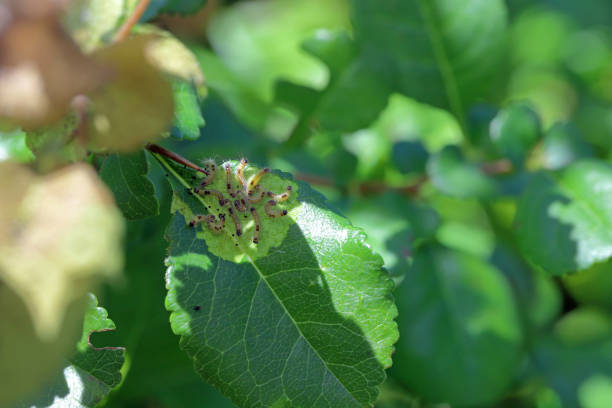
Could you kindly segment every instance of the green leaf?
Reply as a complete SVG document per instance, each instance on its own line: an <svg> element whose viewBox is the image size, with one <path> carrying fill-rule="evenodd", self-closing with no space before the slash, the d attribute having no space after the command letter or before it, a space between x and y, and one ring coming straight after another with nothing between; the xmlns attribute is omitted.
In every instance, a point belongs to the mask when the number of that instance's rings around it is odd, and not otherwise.
<svg viewBox="0 0 612 408"><path fill-rule="evenodd" d="M141 150L135 153L126 155L110 155L104 161L100 172L100 176L113 193L118 206L127 219L137 219L155 216L159 214L159 204L155 195L155 189L151 181L147 178L148 166L144 151Z"/></svg>
<svg viewBox="0 0 612 408"><path fill-rule="evenodd" d="M393 145L392 157L393 161L401 172L404 173L418 172L420 173L424 172L427 160L428 160L429 154L421 142L417 141L402 141Z"/></svg>
<svg viewBox="0 0 612 408"><path fill-rule="evenodd" d="M562 299L560 291L553 278L544 273L531 270L515 252L504 246L500 245L494 252L491 258L491 263L503 273L512 287L518 305L526 322L530 326L538 328L547 328L559 315L562 308Z"/></svg>
<svg viewBox="0 0 612 408"><path fill-rule="evenodd" d="M507 157L515 163L523 163L528 152L537 142L541 136L540 121L536 113L528 106L524 104L514 104L505 109L501 110L493 120L490 126L490 134L493 144L504 157Z"/></svg>
<svg viewBox="0 0 612 408"><path fill-rule="evenodd" d="M604 162L596 160L587 160L574 163L557 175L545 174L535 178L520 199L515 222L518 241L524 256L536 267L553 275L560 275L588 268L597 263L608 260L612 255L612 209L609 204L612 199L612 166Z"/></svg>
<svg viewBox="0 0 612 408"><path fill-rule="evenodd" d="M403 283L396 292L399 314L400 336L392 375L403 382L408 388L431 402L445 402L455 406L492 406L509 386L519 359L522 346L522 333L514 302L509 288L497 269L476 257L435 246L427 246L418 251Z"/></svg>
<svg viewBox="0 0 612 408"><path fill-rule="evenodd" d="M310 109L305 117L300 117L300 123L317 123L325 130L353 131L366 126L373 121L384 108L392 92L397 92L435 106L451 110L461 125L465 128L465 112L476 99L484 94L492 78L497 74L499 65L504 55L506 27L506 8L502 0L472 0L448 1L411 0L398 3L397 0L352 0L354 33L354 43L346 40L341 48L338 35L327 33L310 39L305 48L328 65L331 77L327 86L321 93L315 109ZM298 129L290 138L290 144L299 145L308 135ZM332 63L329 50L336 48L345 57L340 59L341 63ZM350 114L345 110L346 106L351 106ZM313 53L313 49L326 52Z"/></svg>
<svg viewBox="0 0 612 408"><path fill-rule="evenodd" d="M121 347L111 347L97 348L92 345L90 338L93 333L114 330L116 325L108 318L106 310L97 306L97 299L93 294L89 294L83 325L83 331L82 336L76 347L76 353L68 359L68 363L57 375L56 379L27 403L19 406L36 407L62 408L69 406L73 408L93 408L117 386L121 380L120 370L124 362L125 349Z"/></svg>
<svg viewBox="0 0 612 408"><path fill-rule="evenodd" d="M171 131L172 136L180 140L184 139L191 140L196 140L200 135L200 128L204 126L205 122L200 109L200 103L198 95L194 86L190 83L178 80L171 81L173 90L175 107L173 127Z"/></svg>
<svg viewBox="0 0 612 408"><path fill-rule="evenodd" d="M548 130L542 142L542 146L541 159L545 168L555 170L565 167L575 161L594 156L593 147L584 141L577 128L567 123L558 123Z"/></svg>
<svg viewBox="0 0 612 408"><path fill-rule="evenodd" d="M191 186L191 173L158 157L172 175L175 214L167 232L170 243L167 278L168 296L165 304L171 312L172 329L181 339L181 346L195 362L196 371L240 406L259 404L263 406L315 406L319 404L348 407L368 406L375 401L379 386L385 378L384 368L390 366L392 347L398 336L393 319L397 313L390 294L393 283L381 268L383 260L366 245L364 234L339 215L327 209L324 198L303 183L296 184L284 174L267 175L261 180L265 188L293 184L288 217L268 219L262 210L261 246L266 240L275 242L266 250L255 248L249 242L251 231L246 221L243 235L238 239L231 218L215 240L206 227L190 228L184 214L206 214L206 202L216 212L211 202L192 195L185 188ZM288 228L274 230L274 224L287 218ZM229 248L235 248L238 263L230 261ZM257 169L247 167L247 177ZM219 181L226 180L223 173Z"/></svg>
<svg viewBox="0 0 612 408"><path fill-rule="evenodd" d="M207 0L152 0L141 20L149 20L153 18L157 15L166 13L171 14L192 14L196 12L206 5Z"/></svg>
<svg viewBox="0 0 612 408"><path fill-rule="evenodd" d="M323 61L329 69L329 80L324 90L316 90L302 86L294 85L292 94L288 92L289 84L283 80L277 83L276 98L279 103L290 106L299 114L299 119L289 138L289 145L300 145L309 137L313 129L320 127L325 130L334 131L355 131L373 122L387 103L390 92L384 81L371 75L366 62L356 58L357 46L344 31L319 30L316 34L303 43L304 50ZM352 106L351 114L347 115L345 106ZM354 103L361 100L367 100L367 103Z"/></svg>
<svg viewBox="0 0 612 408"><path fill-rule="evenodd" d="M10 159L22 163L30 162L36 158L26 144L26 133L20 130L13 130L15 131L6 132L0 131L0 161Z"/></svg>
<svg viewBox="0 0 612 408"><path fill-rule="evenodd" d="M127 350L126 359L129 363L129 370L122 370L124 377L120 386L109 398L105 406L116 408L125 408L138 406L187 407L210 406L216 408L234 408L233 404L212 387L203 384L201 378L194 372L192 363L185 353L178 347L177 340L168 323L168 316L162 300L166 293L163 279L158 278L164 274L165 267L163 263L166 255L167 244L164 238L164 232L170 217L170 194L162 194L161 213L159 217L129 222L127 226L125 275L129 277L121 287L108 285L103 295L105 306L113 314L113 320L119 328L129 328L113 333L114 343L125 345ZM159 169L154 167L158 190L169 192L169 186Z"/></svg>
<svg viewBox="0 0 612 408"><path fill-rule="evenodd" d="M603 263L598 263L585 270L580 271L574 274L566 275L563 278L563 284L575 300L581 304L598 306L603 308L612 309L612 298L610 295L612 292L612 262L608 261Z"/></svg>
<svg viewBox="0 0 612 408"><path fill-rule="evenodd" d="M399 2L395 0L352 0L355 38L363 47L363 58L377 59L376 69L389 73L395 83L394 88L410 97L444 108L450 108L460 121L469 105L488 85L487 80L493 76L504 54L506 26L506 10L503 0L462 0L458 1L436 0L411 0ZM387 27L396 27L392 31Z"/></svg>
<svg viewBox="0 0 612 408"><path fill-rule="evenodd" d="M430 207L409 201L406 197L391 193L369 198L361 198L353 201L347 211L347 215L356 226L364 229L368 236L368 241L372 246L383 258L385 267L395 279L402 278L409 266L414 249L433 238L439 223L438 214Z"/></svg>
<svg viewBox="0 0 612 408"><path fill-rule="evenodd" d="M587 394L598 394L599 392L592 389L594 380L603 376L612 377L612 360L610 352L612 345L609 334L612 321L608 315L607 320L602 318L595 319L587 316L589 329L580 340L581 332L572 330L571 337L567 337L567 331L561 330L554 336L538 337L533 340L533 345L529 353L534 373L538 381L543 381L556 391L562 402L563 408L584 408L586 400L595 397ZM565 318L574 320L586 317L581 309L577 309L578 317L570 316ZM562 326L566 324L562 319L557 326Z"/></svg>
<svg viewBox="0 0 612 408"><path fill-rule="evenodd" d="M203 47L194 45L191 49L205 72L207 87L222 100L229 107L242 123L254 129L263 130L266 126L266 122L272 111L272 105L266 102L245 85L241 83L240 77L230 70L222 61L220 57Z"/></svg>
<svg viewBox="0 0 612 408"><path fill-rule="evenodd" d="M496 193L497 187L494 181L487 176L477 165L468 162L464 160L459 149L455 146L449 146L430 158L427 164L427 172L432 183L435 187L443 193L452 196L462 198L470 198L474 197L481 198L489 197Z"/></svg>

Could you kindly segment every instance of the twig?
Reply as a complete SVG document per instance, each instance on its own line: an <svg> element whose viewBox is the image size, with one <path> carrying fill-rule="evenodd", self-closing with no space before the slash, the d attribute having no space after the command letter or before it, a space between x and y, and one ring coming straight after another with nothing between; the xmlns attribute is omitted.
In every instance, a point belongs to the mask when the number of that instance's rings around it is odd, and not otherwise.
<svg viewBox="0 0 612 408"><path fill-rule="evenodd" d="M168 158L178 163L208 175L210 174L207 171L193 163L183 157L160 146L155 144L148 144L144 147L148 150L153 153L155 153Z"/></svg>
<svg viewBox="0 0 612 408"><path fill-rule="evenodd" d="M355 188L360 194L365 195L379 194L389 191L414 197L418 195L422 187L429 179L427 175L424 174L412 183L404 186L396 187L391 187L382 182L374 181L370 181L357 184ZM479 168L486 174L491 175L499 175L509 173L513 171L513 165L508 159L502 159L497 161L482 163ZM299 180L308 182L310 184L329 187L336 186L335 182L331 179L321 176L302 173L296 173L295 178Z"/></svg>
<svg viewBox="0 0 612 408"><path fill-rule="evenodd" d="M128 18L122 25L118 31L115 37L115 42L120 42L126 39L129 35L134 25L137 24L140 19L145 12L151 0L140 0L133 12Z"/></svg>

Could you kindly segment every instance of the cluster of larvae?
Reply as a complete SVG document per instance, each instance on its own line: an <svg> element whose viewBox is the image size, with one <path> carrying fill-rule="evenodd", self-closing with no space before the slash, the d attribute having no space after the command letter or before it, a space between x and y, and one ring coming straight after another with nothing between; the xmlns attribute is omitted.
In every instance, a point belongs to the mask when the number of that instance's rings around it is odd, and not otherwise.
<svg viewBox="0 0 612 408"><path fill-rule="evenodd" d="M262 228L260 216L253 205L267 198L264 209L267 216L273 218L287 215L287 210L280 210L275 208L279 202L285 202L290 196L292 188L288 186L285 192L278 194L268 191L263 191L259 183L265 174L270 172L270 168L264 168L246 180L244 172L248 161L243 158L237 167L235 177L240 185L234 190L233 185L234 176L229 164L225 164L226 184L226 189L231 199L226 198L222 192L214 189L206 188L215 178L217 171L217 164L212 160L207 160L205 164L206 176L201 183L200 186L192 189L193 193L204 196L213 196L217 198L220 206L226 208L235 226L236 234L239 238L242 234L242 225L238 213L243 213L246 218L249 211L254 220L255 226L252 242L258 245ZM197 223L205 222L208 228L215 233L219 233L225 228L226 220L225 214L221 213L217 216L212 214L204 215L197 215L188 225L193 228Z"/></svg>

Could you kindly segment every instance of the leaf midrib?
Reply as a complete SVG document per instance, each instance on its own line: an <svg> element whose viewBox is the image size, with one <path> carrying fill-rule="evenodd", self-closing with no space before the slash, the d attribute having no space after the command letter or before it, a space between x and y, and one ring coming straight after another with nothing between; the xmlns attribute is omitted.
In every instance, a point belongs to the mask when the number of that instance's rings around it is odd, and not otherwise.
<svg viewBox="0 0 612 408"><path fill-rule="evenodd" d="M362 403L356 399L346 386L330 367L318 352L318 350L311 344L309 340L302 332L300 327L272 287L266 279L264 275L253 259L243 248L240 242L228 232L224 228L225 234L236 243L248 261L258 274L260 279L265 283L295 327L300 335L323 364L328 371L336 378L357 405L362 405ZM187 188L191 188L191 186L165 161L163 157L153 153L158 160L170 171L181 184ZM196 198L199 200L205 209L206 205L200 196L196 195Z"/></svg>
<svg viewBox="0 0 612 408"><path fill-rule="evenodd" d="M441 74L446 95L451 109L457 118L462 129L465 132L466 127L461 97L458 86L448 54L442 38L443 36L441 31L438 27L440 23L436 17L434 6L430 4L430 0L417 0L421 16L423 18L427 34L432 45L433 53Z"/></svg>

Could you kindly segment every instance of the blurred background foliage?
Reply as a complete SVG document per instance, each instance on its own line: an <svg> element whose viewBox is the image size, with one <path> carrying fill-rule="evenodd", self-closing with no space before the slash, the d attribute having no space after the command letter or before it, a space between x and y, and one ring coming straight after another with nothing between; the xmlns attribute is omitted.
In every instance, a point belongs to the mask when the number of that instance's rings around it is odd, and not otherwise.
<svg viewBox="0 0 612 408"><path fill-rule="evenodd" d="M421 6L427 16L428 2L408 1L287 0L209 1L205 9L188 18L161 16L152 20L182 38L199 59L209 92L200 105L206 122L197 141L165 141L165 146L191 158L245 158L290 172L323 192L354 224L363 228L397 285L395 297L399 307L400 341L377 407L607 407L612 405L612 267L607 255L578 266L572 257L579 240L567 224L547 224L547 202L540 177L558 178L561 171L581 159L595 158L608 167L612 145L612 3L606 0L511 0L475 6L470 15L467 2L436 2L433 28L447 48L450 73L432 74L426 68L440 61L421 35L421 21L412 15ZM177 348L159 299L165 294L161 283L164 221L129 222L129 233L145 237L128 251L126 287L108 289L104 298L128 350L130 365L124 384L109 400L108 407L232 406L214 390L203 386ZM161 199L167 186L157 174L157 190ZM157 260L140 254L160 254ZM149 315L150 321L134 318Z"/></svg>
<svg viewBox="0 0 612 408"><path fill-rule="evenodd" d="M197 95L205 125L195 136L179 124L161 144L193 160L248 157L250 161L287 171L324 193L355 225L363 228L397 285L394 293L399 309L400 339L376 408L423 407L611 407L612 399L612 151L612 3L608 0L384 1L348 0L209 0L204 8L189 17L164 14L168 2L153 0L142 19L177 35L194 53L204 73L206 90ZM123 383L106 400L107 407L232 407L229 401L197 376L170 329L164 305L163 260L167 250L163 236L169 215L168 186L159 168L151 162L149 174L160 202L160 217L127 223L125 278L120 284L106 286L99 297L118 328L116 332L96 334L96 343L127 346ZM32 161L23 132L0 133L0 157Z"/></svg>

